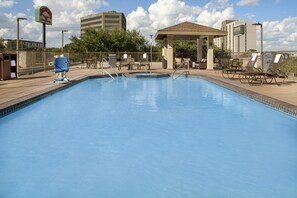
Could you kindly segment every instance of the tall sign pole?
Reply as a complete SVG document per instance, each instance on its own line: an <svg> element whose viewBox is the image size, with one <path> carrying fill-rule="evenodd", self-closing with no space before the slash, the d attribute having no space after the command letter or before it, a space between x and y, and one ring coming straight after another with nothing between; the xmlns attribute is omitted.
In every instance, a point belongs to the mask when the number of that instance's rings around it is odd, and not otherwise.
<svg viewBox="0 0 297 198"><path fill-rule="evenodd" d="M35 21L43 24L43 44L44 62L44 72L46 69L46 25L52 25L52 13L50 9L48 7L44 6L38 6L40 7L36 7L35 12Z"/></svg>
<svg viewBox="0 0 297 198"><path fill-rule="evenodd" d="M44 68L44 73L46 70L46 25L47 24L43 23L43 54Z"/></svg>
<svg viewBox="0 0 297 198"><path fill-rule="evenodd" d="M16 78L20 77L19 76L19 60L20 62L19 53L19 21L22 20L27 20L27 18L22 17L18 17L17 20L17 32L16 47L17 53L16 68Z"/></svg>

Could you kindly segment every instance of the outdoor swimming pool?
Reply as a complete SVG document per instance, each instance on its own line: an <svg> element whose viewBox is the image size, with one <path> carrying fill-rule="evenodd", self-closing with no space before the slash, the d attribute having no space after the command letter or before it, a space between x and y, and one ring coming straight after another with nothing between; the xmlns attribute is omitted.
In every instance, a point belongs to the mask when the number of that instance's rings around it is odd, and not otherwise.
<svg viewBox="0 0 297 198"><path fill-rule="evenodd" d="M158 78L154 79L124 78L113 80L104 78L88 80L45 98L14 113L0 119L0 197L11 198L51 198L55 197L72 198L86 197L91 198L210 198L263 198L297 197L297 120L294 118L228 90L197 78Z"/></svg>

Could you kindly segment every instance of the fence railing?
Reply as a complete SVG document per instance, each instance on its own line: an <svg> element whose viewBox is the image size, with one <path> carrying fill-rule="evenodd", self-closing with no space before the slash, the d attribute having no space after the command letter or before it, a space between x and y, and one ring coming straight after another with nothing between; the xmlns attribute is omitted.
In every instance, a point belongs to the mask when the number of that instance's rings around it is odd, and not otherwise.
<svg viewBox="0 0 297 198"><path fill-rule="evenodd" d="M44 71L53 70L54 66L53 67L54 56L58 55L59 56L63 54L60 52L54 52L32 51L19 51L19 75L32 74L37 72ZM125 53L129 55L133 58L135 62L140 62L144 53L147 53L148 61L157 62L162 63L162 52L153 52L152 55L148 52L91 52L81 53L65 52L64 56L68 57L70 61L70 66L74 66L78 65L82 67L86 66L86 60L90 58L95 58L99 66L103 59L107 59L109 54L116 54L117 59L118 63L122 61L122 58ZM281 65L282 70L297 75L297 50L295 51L267 51L263 52L263 54L258 57L257 66L265 69L265 65L269 57L273 56L273 54L281 53L285 55L285 58ZM243 65L247 64L253 52L237 53L224 53L216 52L215 55L215 59L229 58L230 59L235 58L239 58L243 63ZM191 57L191 54L183 54L184 57ZM9 53L16 53L15 51L11 51Z"/></svg>
<svg viewBox="0 0 297 198"><path fill-rule="evenodd" d="M60 52L54 52L32 51L19 51L19 75L30 74L42 71L53 70L54 66L53 67L54 56L60 56L63 54ZM86 64L86 60L91 58L95 59L99 66L103 59L107 59L109 54L116 54L117 60L119 63L125 53L133 57L135 62L140 62L143 54L147 53L148 60L151 61L151 55L149 52L95 52L77 53L67 52L62 55L67 56L70 62L70 66L81 65L82 67ZM152 52L152 62L162 62L162 57L161 53L157 52Z"/></svg>

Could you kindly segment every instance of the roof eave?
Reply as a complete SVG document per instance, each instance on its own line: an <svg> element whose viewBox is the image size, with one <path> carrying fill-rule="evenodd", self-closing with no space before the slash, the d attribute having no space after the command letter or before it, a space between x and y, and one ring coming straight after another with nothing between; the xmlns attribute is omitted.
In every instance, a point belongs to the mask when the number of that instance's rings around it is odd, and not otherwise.
<svg viewBox="0 0 297 198"><path fill-rule="evenodd" d="M219 32L189 32L171 31L158 31L155 37L156 41L157 40L163 39L169 36L188 36L193 37L197 36L198 39L201 36L209 36L220 37L227 36L227 32L223 31Z"/></svg>

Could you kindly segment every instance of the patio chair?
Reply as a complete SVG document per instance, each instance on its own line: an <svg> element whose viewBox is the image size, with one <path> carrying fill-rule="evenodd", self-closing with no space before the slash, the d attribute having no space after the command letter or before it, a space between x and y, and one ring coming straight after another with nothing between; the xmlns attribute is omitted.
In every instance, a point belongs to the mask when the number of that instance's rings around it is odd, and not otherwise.
<svg viewBox="0 0 297 198"><path fill-rule="evenodd" d="M120 70L122 66L127 66L128 68L128 70L133 69L133 65L135 65L135 63L134 58L130 57L132 56L125 53L122 57L120 62L120 66L117 68Z"/></svg>
<svg viewBox="0 0 297 198"><path fill-rule="evenodd" d="M228 67L230 64L230 59L228 58L223 58L221 61L221 63L223 67L223 69L229 68Z"/></svg>
<svg viewBox="0 0 297 198"><path fill-rule="evenodd" d="M214 58L214 65L213 69L216 71L224 69L222 67L221 60L217 58Z"/></svg>
<svg viewBox="0 0 297 198"><path fill-rule="evenodd" d="M85 59L86 63L86 68L92 68L96 69L97 67L97 58L96 57L93 57Z"/></svg>
<svg viewBox="0 0 297 198"><path fill-rule="evenodd" d="M67 57L57 57L59 58L55 58L53 65L54 63L54 72L56 75L56 79L55 77L53 82L60 81L67 81L67 82L71 80L67 77L67 73L69 70L69 62Z"/></svg>
<svg viewBox="0 0 297 198"><path fill-rule="evenodd" d="M192 67L193 63L190 58L183 58L183 60L187 69Z"/></svg>
<svg viewBox="0 0 297 198"><path fill-rule="evenodd" d="M200 69L207 69L207 59L202 59L198 62L193 63L194 66L195 64L195 67L193 68Z"/></svg>
<svg viewBox="0 0 297 198"><path fill-rule="evenodd" d="M137 69L141 69L142 65L143 66L148 69L150 69L150 64L148 60L148 56L147 53L145 53L141 56L139 64L137 64Z"/></svg>
<svg viewBox="0 0 297 198"><path fill-rule="evenodd" d="M184 62L183 58L179 58L175 57L174 60L174 68L176 69L185 68L186 63Z"/></svg>

